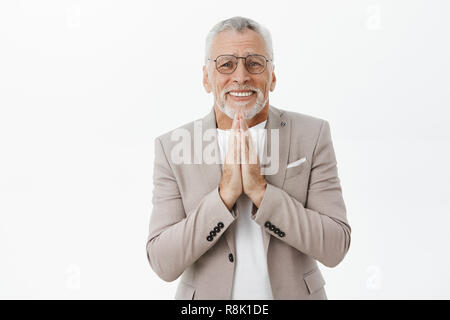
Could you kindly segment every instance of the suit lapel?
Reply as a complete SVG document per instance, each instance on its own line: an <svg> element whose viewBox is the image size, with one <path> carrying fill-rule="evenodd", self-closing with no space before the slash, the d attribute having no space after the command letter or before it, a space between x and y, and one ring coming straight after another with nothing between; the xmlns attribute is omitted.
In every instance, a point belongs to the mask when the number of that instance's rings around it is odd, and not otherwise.
<svg viewBox="0 0 450 320"><path fill-rule="evenodd" d="M211 164L207 164L202 158L202 161L194 162L195 163L201 163L201 167L203 174L203 179L205 179L210 191L211 190L217 187L220 181L222 173L222 168L220 162L220 151L217 138L217 129L214 108L212 108L211 112L203 118L201 123L202 127L203 133L208 130L212 130L213 136L213 140L208 142L204 143L209 145L209 144L213 143L214 147L214 153L215 161ZM202 147L202 152L204 149Z"/></svg>
<svg viewBox="0 0 450 320"><path fill-rule="evenodd" d="M270 105L268 119L266 126L267 133L264 150L264 154L263 154L265 166L263 166L263 171L267 182L280 188L281 188L284 180L289 153L290 137L290 121L285 117L284 113ZM273 165L279 169L274 172L271 172L270 165Z"/></svg>
<svg viewBox="0 0 450 320"><path fill-rule="evenodd" d="M265 178L267 182L279 188L281 188L284 181L289 154L290 138L290 122L287 118L284 112L281 111L270 105L268 119L266 126L267 132L263 157L263 165L262 165ZM266 256L268 251L271 235L261 227ZM269 169L270 165L278 166L278 170L274 171ZM278 139L276 139L277 135L278 131Z"/></svg>

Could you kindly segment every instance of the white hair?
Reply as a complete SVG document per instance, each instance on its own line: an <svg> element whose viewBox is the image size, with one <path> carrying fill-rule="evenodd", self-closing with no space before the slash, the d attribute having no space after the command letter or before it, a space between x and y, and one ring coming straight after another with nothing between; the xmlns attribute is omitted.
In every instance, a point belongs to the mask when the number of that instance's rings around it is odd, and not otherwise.
<svg viewBox="0 0 450 320"><path fill-rule="evenodd" d="M248 18L237 16L219 22L210 30L206 38L205 53L205 65L208 66L208 60L212 43L214 39L217 34L223 31L230 30L237 32L244 32L247 28L254 31L261 35L265 42L266 48L270 56L269 59L272 59L272 65L274 58L272 44L272 39L269 31L265 27L254 21Z"/></svg>

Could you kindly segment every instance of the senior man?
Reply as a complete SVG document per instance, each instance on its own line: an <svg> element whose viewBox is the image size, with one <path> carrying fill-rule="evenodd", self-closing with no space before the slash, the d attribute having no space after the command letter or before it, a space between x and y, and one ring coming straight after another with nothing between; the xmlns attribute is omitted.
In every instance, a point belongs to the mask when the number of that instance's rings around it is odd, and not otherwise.
<svg viewBox="0 0 450 320"><path fill-rule="evenodd" d="M214 105L208 115L156 138L155 147L153 206L146 250L150 266L164 281L174 281L182 274L174 299L327 299L324 286L325 282L316 261L331 268L338 265L349 250L351 229L347 219L328 121L303 114L281 110L269 104L269 92L275 89L276 82L271 37L267 29L252 20L241 17L235 17L217 23L207 35L205 65L203 69L203 84L206 91L214 94ZM213 153L221 160L213 163L194 155L195 161L174 161L180 131L187 134L190 145L198 143L197 127L212 132ZM261 168L267 164L269 149L271 153L269 167ZM190 152L183 152L184 157L190 156Z"/></svg>

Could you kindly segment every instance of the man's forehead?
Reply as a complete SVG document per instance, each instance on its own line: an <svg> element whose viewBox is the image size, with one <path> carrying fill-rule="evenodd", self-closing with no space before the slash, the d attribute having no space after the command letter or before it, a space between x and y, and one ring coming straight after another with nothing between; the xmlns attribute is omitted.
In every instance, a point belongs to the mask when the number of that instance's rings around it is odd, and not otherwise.
<svg viewBox="0 0 450 320"><path fill-rule="evenodd" d="M264 39L257 33L252 30L247 30L243 32L224 31L218 34L214 40L212 46L211 51L217 55L226 54L230 54L238 56L242 55L246 56L250 54L266 54L265 50L266 51Z"/></svg>

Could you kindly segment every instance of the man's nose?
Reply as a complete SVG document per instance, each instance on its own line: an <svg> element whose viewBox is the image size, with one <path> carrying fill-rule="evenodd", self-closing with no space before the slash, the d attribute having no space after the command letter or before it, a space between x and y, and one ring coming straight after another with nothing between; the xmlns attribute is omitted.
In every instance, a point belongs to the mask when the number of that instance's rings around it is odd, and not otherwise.
<svg viewBox="0 0 450 320"><path fill-rule="evenodd" d="M232 74L233 79L232 80L237 82L241 84L243 84L249 81L250 79L250 75L246 68L245 64L244 59L238 59L238 61L236 69Z"/></svg>

